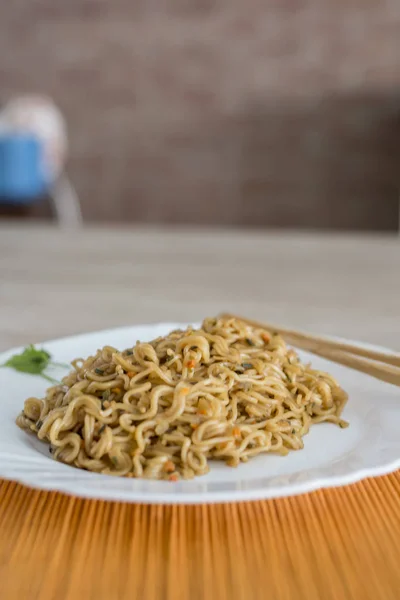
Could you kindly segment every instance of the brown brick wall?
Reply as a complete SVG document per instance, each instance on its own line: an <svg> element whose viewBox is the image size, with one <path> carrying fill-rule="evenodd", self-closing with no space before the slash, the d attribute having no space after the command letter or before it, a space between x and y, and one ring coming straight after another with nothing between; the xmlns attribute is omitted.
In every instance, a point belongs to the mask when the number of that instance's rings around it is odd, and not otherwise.
<svg viewBox="0 0 400 600"><path fill-rule="evenodd" d="M158 222L224 223L237 225L371 228L390 229L397 228L400 172L400 2L394 0L150 0L14 0L0 4L0 100L18 93L35 91L49 93L67 116L71 145L69 171L81 198L85 218L93 220L134 220Z"/></svg>

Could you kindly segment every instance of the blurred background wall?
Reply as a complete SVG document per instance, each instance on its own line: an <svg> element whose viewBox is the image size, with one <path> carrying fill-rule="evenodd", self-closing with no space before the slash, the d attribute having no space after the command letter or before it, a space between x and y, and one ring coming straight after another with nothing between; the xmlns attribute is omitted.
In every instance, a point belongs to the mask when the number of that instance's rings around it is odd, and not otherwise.
<svg viewBox="0 0 400 600"><path fill-rule="evenodd" d="M396 0L11 0L0 2L0 100L5 101L16 94L38 92L50 95L66 116L70 141L69 173L79 194L85 221L181 223L397 230L400 174L400 2Z"/></svg>

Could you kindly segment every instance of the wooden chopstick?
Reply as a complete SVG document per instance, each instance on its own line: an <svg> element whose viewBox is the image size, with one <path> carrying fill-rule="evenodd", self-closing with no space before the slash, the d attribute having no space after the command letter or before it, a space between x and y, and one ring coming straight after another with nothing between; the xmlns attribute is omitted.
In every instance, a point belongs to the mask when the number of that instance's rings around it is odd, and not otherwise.
<svg viewBox="0 0 400 600"><path fill-rule="evenodd" d="M400 355L396 354L390 354L378 351L367 349L356 345L306 333L293 330L267 323L263 324L249 319L228 314L223 314L222 317L229 318L236 318L248 324L256 327L260 327L269 331L278 333L287 339L295 339L297 342L304 341L310 350L313 346L318 349L322 345L328 349L348 352L352 354L395 366L400 367Z"/></svg>
<svg viewBox="0 0 400 600"><path fill-rule="evenodd" d="M240 320L246 324L280 334L287 341L300 348L308 351L321 357L365 373L369 375L392 384L400 386L400 356L397 354L391 354L364 348L357 345L333 340L307 333L301 332L270 324L266 324L242 317L230 314L222 314L221 317L226 318L234 318Z"/></svg>
<svg viewBox="0 0 400 600"><path fill-rule="evenodd" d="M328 349L324 349L320 350L316 349L311 350L298 344L294 344L299 347L321 357L343 365L353 369L367 374L381 380L395 385L400 386L400 368L385 364L376 362L342 351L331 351Z"/></svg>

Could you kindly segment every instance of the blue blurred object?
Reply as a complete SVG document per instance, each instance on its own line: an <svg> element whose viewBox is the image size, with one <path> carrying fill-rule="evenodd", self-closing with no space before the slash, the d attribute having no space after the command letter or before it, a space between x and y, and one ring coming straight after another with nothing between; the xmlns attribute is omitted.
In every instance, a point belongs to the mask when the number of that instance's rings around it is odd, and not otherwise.
<svg viewBox="0 0 400 600"><path fill-rule="evenodd" d="M47 184L43 166L43 148L39 138L29 133L5 133L0 133L0 202L11 204L25 205L34 203L37 198L46 192Z"/></svg>

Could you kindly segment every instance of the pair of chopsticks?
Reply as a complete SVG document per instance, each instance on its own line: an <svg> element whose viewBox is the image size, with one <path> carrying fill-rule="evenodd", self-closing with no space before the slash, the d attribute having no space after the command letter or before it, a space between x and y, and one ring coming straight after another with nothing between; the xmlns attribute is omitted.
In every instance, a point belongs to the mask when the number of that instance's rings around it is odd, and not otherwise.
<svg viewBox="0 0 400 600"><path fill-rule="evenodd" d="M275 332L282 336L290 344L319 356L367 374L383 381L400 386L400 355L395 353L389 353L367 349L354 344L338 341L327 338L266 323L262 323L242 317L230 314L222 314L221 318L235 318L251 326L264 329L270 332Z"/></svg>

